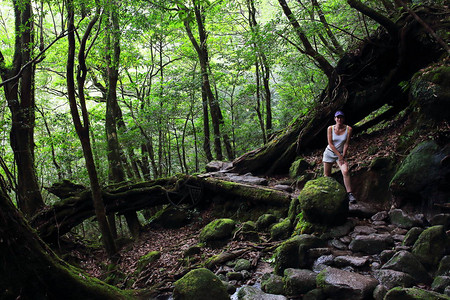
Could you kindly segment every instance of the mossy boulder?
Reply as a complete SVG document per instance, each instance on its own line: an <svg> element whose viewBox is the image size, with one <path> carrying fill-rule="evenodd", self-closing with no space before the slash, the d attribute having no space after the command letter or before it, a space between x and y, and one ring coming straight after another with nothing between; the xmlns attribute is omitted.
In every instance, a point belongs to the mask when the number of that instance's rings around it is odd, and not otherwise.
<svg viewBox="0 0 450 300"><path fill-rule="evenodd" d="M273 214L263 214L258 218L256 222L256 226L258 230L263 230L268 228L273 224L277 222L277 217Z"/></svg>
<svg viewBox="0 0 450 300"><path fill-rule="evenodd" d="M284 294L283 281L283 277L275 274L270 273L266 273L262 276L261 281L261 287L264 292L271 294Z"/></svg>
<svg viewBox="0 0 450 300"><path fill-rule="evenodd" d="M390 290L385 296L384 300L450 300L450 297L442 294L417 288L405 288L397 287Z"/></svg>
<svg viewBox="0 0 450 300"><path fill-rule="evenodd" d="M272 226L270 232L272 240L281 240L289 238L291 234L291 228L292 230L291 221L287 218Z"/></svg>
<svg viewBox="0 0 450 300"><path fill-rule="evenodd" d="M149 264L154 262L158 260L161 256L161 252L157 251L152 251L140 257L137 263L137 270L136 268L137 273L143 272L141 271L146 268Z"/></svg>
<svg viewBox="0 0 450 300"><path fill-rule="evenodd" d="M230 299L225 286L220 279L209 270L205 268L202 268L193 270L174 283L173 298L175 300L208 300L212 299L217 300L228 300Z"/></svg>
<svg viewBox="0 0 450 300"><path fill-rule="evenodd" d="M427 141L421 143L412 150L402 163L399 169L393 177L390 183L390 189L393 195L399 199L426 200L431 200L435 202L444 202L448 200L450 194L446 186L448 184L445 179L450 173L450 168L441 162L446 156L450 155L450 147L445 147L441 149L434 141Z"/></svg>
<svg viewBox="0 0 450 300"><path fill-rule="evenodd" d="M420 262L414 255L407 251L399 251L385 264L383 265L382 269L389 269L406 273L413 277L419 282L427 284L431 282L431 278L424 266Z"/></svg>
<svg viewBox="0 0 450 300"><path fill-rule="evenodd" d="M281 244L276 250L274 254L274 273L278 275L283 275L284 270L288 268L303 268L308 267L309 262L308 255L308 250L312 248L322 247L325 246L325 241L317 237L310 235L306 234L302 234L289 239Z"/></svg>
<svg viewBox="0 0 450 300"><path fill-rule="evenodd" d="M346 199L346 191L342 185L332 178L328 177L322 177L314 180L308 181L298 197L300 206L307 221L312 223L329 224L336 224L345 222L348 212L348 202Z"/></svg>
<svg viewBox="0 0 450 300"><path fill-rule="evenodd" d="M429 119L438 121L443 120L448 120L450 117L450 66L446 65L435 65L423 70L422 70L415 75L411 81L411 86L410 93L412 101L415 103L420 110L421 114Z"/></svg>
<svg viewBox="0 0 450 300"><path fill-rule="evenodd" d="M448 244L448 238L444 229L445 226L439 225L428 228L422 232L415 243L413 247L412 252L425 267L432 268L436 268L444 255Z"/></svg>
<svg viewBox="0 0 450 300"><path fill-rule="evenodd" d="M299 158L293 162L289 170L289 174L290 178L296 178L300 176L307 170L311 168L311 166L305 159L301 158Z"/></svg>
<svg viewBox="0 0 450 300"><path fill-rule="evenodd" d="M236 223L233 219L217 219L211 222L203 228L201 232L199 237L200 241L205 242L215 241L220 240L224 240L230 238L236 226Z"/></svg>

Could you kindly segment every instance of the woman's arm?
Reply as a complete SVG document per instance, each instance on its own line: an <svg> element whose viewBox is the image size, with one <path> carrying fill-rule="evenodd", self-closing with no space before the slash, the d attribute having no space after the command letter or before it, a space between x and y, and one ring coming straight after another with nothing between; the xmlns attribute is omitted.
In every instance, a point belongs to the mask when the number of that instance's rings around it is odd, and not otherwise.
<svg viewBox="0 0 450 300"><path fill-rule="evenodd" d="M348 132L346 141L343 148L343 157L346 157L347 152L349 145L350 140L352 132L352 128L349 126L347 126Z"/></svg>

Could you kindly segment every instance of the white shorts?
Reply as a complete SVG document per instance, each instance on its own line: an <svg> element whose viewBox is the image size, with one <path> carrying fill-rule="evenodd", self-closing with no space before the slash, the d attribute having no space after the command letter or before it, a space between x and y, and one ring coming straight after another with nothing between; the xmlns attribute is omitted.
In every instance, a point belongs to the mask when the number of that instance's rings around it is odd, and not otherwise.
<svg viewBox="0 0 450 300"><path fill-rule="evenodd" d="M329 163L333 163L337 161L338 161L338 156L331 150L327 147L323 153L323 162Z"/></svg>

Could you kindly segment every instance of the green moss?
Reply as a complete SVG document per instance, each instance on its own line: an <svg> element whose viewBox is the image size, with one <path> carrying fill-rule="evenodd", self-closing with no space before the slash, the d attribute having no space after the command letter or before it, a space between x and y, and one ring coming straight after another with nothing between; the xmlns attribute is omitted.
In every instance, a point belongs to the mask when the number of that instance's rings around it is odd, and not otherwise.
<svg viewBox="0 0 450 300"><path fill-rule="evenodd" d="M313 233L315 229L315 226L311 223L306 220L303 215L303 212L301 212L297 215L296 220L295 227L293 231L292 236L298 235L301 234L306 234Z"/></svg>
<svg viewBox="0 0 450 300"><path fill-rule="evenodd" d="M276 224L272 227L270 231L271 233L271 238L274 240L279 240L288 238L291 234L291 223L288 217L282 221Z"/></svg>
<svg viewBox="0 0 450 300"><path fill-rule="evenodd" d="M324 269L317 275L316 280L317 287L322 289L325 288L326 284L327 269Z"/></svg>
<svg viewBox="0 0 450 300"><path fill-rule="evenodd" d="M229 238L235 228L236 223L233 219L218 219L211 222L203 228L201 232L199 237L200 241L205 242L216 240L220 240Z"/></svg>
<svg viewBox="0 0 450 300"><path fill-rule="evenodd" d="M388 291L384 299L387 300L450 300L449 296L430 291L424 290L417 288L406 288L396 287Z"/></svg>
<svg viewBox="0 0 450 300"><path fill-rule="evenodd" d="M208 300L212 299L219 300L226 300L230 299L225 287L217 276L209 270L204 268L191 271L174 283L174 287L173 296L174 300L189 300L193 299L200 300Z"/></svg>

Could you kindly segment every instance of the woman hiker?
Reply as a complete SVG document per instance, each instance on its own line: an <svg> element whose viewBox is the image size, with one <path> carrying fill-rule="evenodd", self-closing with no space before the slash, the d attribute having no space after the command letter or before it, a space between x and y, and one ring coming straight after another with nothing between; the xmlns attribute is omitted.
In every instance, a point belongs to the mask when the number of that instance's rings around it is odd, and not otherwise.
<svg viewBox="0 0 450 300"><path fill-rule="evenodd" d="M334 117L336 124L328 127L327 134L328 145L323 154L324 176L330 177L333 163L336 161L342 173L345 187L347 192L348 199L350 203L356 203L356 199L352 192L348 163L345 159L347 152L352 131L351 127L344 124L344 113L341 111L337 111Z"/></svg>

